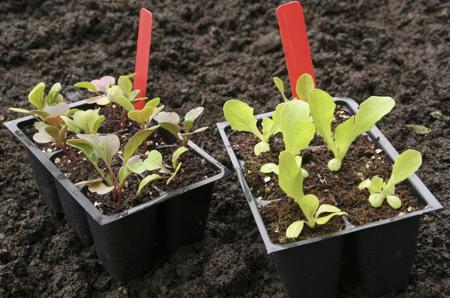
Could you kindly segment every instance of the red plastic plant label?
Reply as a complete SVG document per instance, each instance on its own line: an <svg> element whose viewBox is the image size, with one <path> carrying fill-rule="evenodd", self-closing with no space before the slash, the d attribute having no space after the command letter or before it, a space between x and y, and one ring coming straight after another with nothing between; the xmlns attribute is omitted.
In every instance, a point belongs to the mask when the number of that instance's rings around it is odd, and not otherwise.
<svg viewBox="0 0 450 298"><path fill-rule="evenodd" d="M134 88L140 91L137 97L145 97L146 93L148 73L151 41L152 23L152 13L146 9L142 8L140 12L138 34L137 49L136 54L135 69ZM134 106L137 109L142 109L146 103L142 100L135 103Z"/></svg>
<svg viewBox="0 0 450 298"><path fill-rule="evenodd" d="M300 2L294 1L279 6L276 12L286 61L291 88L293 95L297 97L296 90L296 82L300 75L308 72L314 79L315 77L310 51L309 44L302 6L301 6Z"/></svg>

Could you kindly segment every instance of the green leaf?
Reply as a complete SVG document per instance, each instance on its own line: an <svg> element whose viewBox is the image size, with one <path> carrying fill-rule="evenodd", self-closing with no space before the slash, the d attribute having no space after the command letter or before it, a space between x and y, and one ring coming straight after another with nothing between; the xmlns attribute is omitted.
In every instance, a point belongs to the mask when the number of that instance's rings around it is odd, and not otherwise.
<svg viewBox="0 0 450 298"><path fill-rule="evenodd" d="M313 138L315 133L315 125L309 121L309 115L310 111L307 102L295 100L286 103L284 108L281 111L281 131L283 135L283 141L287 151L295 155L299 154L299 151L307 147Z"/></svg>
<svg viewBox="0 0 450 298"><path fill-rule="evenodd" d="M101 95L99 96L97 96L86 99L86 103L93 104L101 105L102 106L110 104L111 102L108 98L107 96Z"/></svg>
<svg viewBox="0 0 450 298"><path fill-rule="evenodd" d="M94 192L100 195L104 195L110 192L114 189L114 186L108 186L103 183L100 181L94 180L96 181L94 181L87 183L88 187L88 189L90 192Z"/></svg>
<svg viewBox="0 0 450 298"><path fill-rule="evenodd" d="M268 143L269 139L274 133L273 129L274 125L274 121L271 119L267 117L263 117L262 120L262 130L263 138L266 143Z"/></svg>
<svg viewBox="0 0 450 298"><path fill-rule="evenodd" d="M62 97L60 94L62 87L60 83L57 83L53 84L47 96L47 104L49 105L53 105L58 103L62 101Z"/></svg>
<svg viewBox="0 0 450 298"><path fill-rule="evenodd" d="M125 165L131 172L138 174L140 174L147 170L146 169L146 168L143 161L141 159L139 155L135 155L128 159Z"/></svg>
<svg viewBox="0 0 450 298"><path fill-rule="evenodd" d="M371 184L368 189L370 193L377 193L381 192L384 186L384 182L382 178L376 175L376 176L373 177L371 181Z"/></svg>
<svg viewBox="0 0 450 298"><path fill-rule="evenodd" d="M181 129L179 125L180 120L180 116L177 113L173 112L159 112L154 118L160 125L162 128L168 131L178 138L178 134Z"/></svg>
<svg viewBox="0 0 450 298"><path fill-rule="evenodd" d="M185 133L186 132L190 132L191 129L195 120L203 113L204 109L203 107L198 107L193 109L192 109L186 113L183 124Z"/></svg>
<svg viewBox="0 0 450 298"><path fill-rule="evenodd" d="M173 152L171 159L173 167L176 168L178 163L178 160L182 154L188 151L188 148L183 146L182 146L178 148Z"/></svg>
<svg viewBox="0 0 450 298"><path fill-rule="evenodd" d="M300 207L307 220L307 224L310 228L314 228L315 224L315 217L314 219L315 214L318 209L320 202L319 204L319 200L315 195L309 194L308 194L296 200L297 203Z"/></svg>
<svg viewBox="0 0 450 298"><path fill-rule="evenodd" d="M309 95L310 91L314 89L315 86L314 81L311 75L307 73L303 73L298 79L296 83L296 91L297 95L300 100L308 101L309 99Z"/></svg>
<svg viewBox="0 0 450 298"><path fill-rule="evenodd" d="M80 130L76 124L73 120L66 116L62 115L63 116L60 116L63 120L65 124L68 128L68 130L74 133L79 133L80 131Z"/></svg>
<svg viewBox="0 0 450 298"><path fill-rule="evenodd" d="M41 127L33 136L33 140L37 143L42 144L50 143L52 142L56 143L56 141L46 130L46 125L45 127Z"/></svg>
<svg viewBox="0 0 450 298"><path fill-rule="evenodd" d="M138 187L138 190L136 195L139 195L143 188L148 185L148 184L160 179L162 177L157 174L151 174L143 179L140 183Z"/></svg>
<svg viewBox="0 0 450 298"><path fill-rule="evenodd" d="M48 115L48 117L54 117L62 115L66 115L70 110L69 104L62 102L52 106L48 106L43 109Z"/></svg>
<svg viewBox="0 0 450 298"><path fill-rule="evenodd" d="M398 196L388 195L387 197L387 201L390 206L395 209L397 209L401 207L401 201L399 197Z"/></svg>
<svg viewBox="0 0 450 298"><path fill-rule="evenodd" d="M132 90L132 83L129 77L127 76L120 76L118 80L118 85L122 90L124 94L129 94Z"/></svg>
<svg viewBox="0 0 450 298"><path fill-rule="evenodd" d="M79 82L75 84L74 83L74 87L85 89L86 89L92 92L96 93L98 92L96 86L89 82Z"/></svg>
<svg viewBox="0 0 450 298"><path fill-rule="evenodd" d="M129 167L125 166L121 166L119 169L118 175L119 179L119 183L124 183L124 182L126 179L132 172Z"/></svg>
<svg viewBox="0 0 450 298"><path fill-rule="evenodd" d="M260 156L259 155L270 150L269 144L263 141L259 142L254 146L254 152L256 156Z"/></svg>
<svg viewBox="0 0 450 298"><path fill-rule="evenodd" d="M284 100L285 101L289 101L285 94L285 89L283 81L278 77L274 76L276 77L273 77L273 81L274 81L276 87L282 96Z"/></svg>
<svg viewBox="0 0 450 298"><path fill-rule="evenodd" d="M301 172L300 167L296 164L294 155L286 151L282 151L279 156L279 184L282 190L290 197L296 201L304 196L303 191L303 178Z"/></svg>
<svg viewBox="0 0 450 298"><path fill-rule="evenodd" d="M330 219L336 216L347 215L347 213L342 211L341 209L332 205L327 204L323 204L321 205L320 205L316 213L315 218L317 224L320 225L326 224ZM328 215L324 216L319 216L324 213L329 213Z"/></svg>
<svg viewBox="0 0 450 298"><path fill-rule="evenodd" d="M300 235L302 230L303 230L304 225L304 221L296 221L292 223L291 223L287 229L286 232L286 237L289 238L296 238Z"/></svg>
<svg viewBox="0 0 450 298"><path fill-rule="evenodd" d="M116 103L124 109L129 112L134 110L134 107L131 101L126 97L122 95L119 95L115 97L115 103Z"/></svg>
<svg viewBox="0 0 450 298"><path fill-rule="evenodd" d="M158 127L159 126L154 126L152 127L147 129L141 130L136 133L130 138L129 139L127 143L124 147L123 155L124 161L125 162L132 156L139 147Z"/></svg>
<svg viewBox="0 0 450 298"><path fill-rule="evenodd" d="M77 127L81 129L84 133L89 134L96 134L99 127L103 122L106 118L103 116L99 115L99 109L95 109L97 110L80 110L74 113L73 116L73 120Z"/></svg>
<svg viewBox="0 0 450 298"><path fill-rule="evenodd" d="M228 101L224 104L223 109L225 118L230 124L232 129L236 131L242 131L249 132L253 134L261 140L264 140L263 136L257 127L257 121L253 114L253 109L245 103L235 99L233 99Z"/></svg>
<svg viewBox="0 0 450 298"><path fill-rule="evenodd" d="M157 107L160 103L160 99L161 98L158 97L154 98L150 100L146 103L144 107L146 108L150 108L153 109Z"/></svg>
<svg viewBox="0 0 450 298"><path fill-rule="evenodd" d="M387 184L390 185L394 185L399 183L406 179L415 173L420 167L422 163L422 158L421 153L415 150L409 149L398 156L394 163L392 173L390 178Z"/></svg>
<svg viewBox="0 0 450 298"><path fill-rule="evenodd" d="M382 204L384 199L383 195L378 193L374 193L370 195L368 200L371 205L375 208L379 208Z"/></svg>
<svg viewBox="0 0 450 298"><path fill-rule="evenodd" d="M363 190L361 189L369 188L371 185L372 184L371 179L367 178L369 179L366 179L363 181L358 185L358 189Z"/></svg>
<svg viewBox="0 0 450 298"><path fill-rule="evenodd" d="M145 159L143 163L146 170L149 171L159 170L159 169L163 168L163 162L161 153L156 150L152 150L147 154L147 158Z"/></svg>
<svg viewBox="0 0 450 298"><path fill-rule="evenodd" d="M425 135L431 132L431 128L430 130L428 127L421 125L412 124L408 124L404 126L408 128L412 131L417 134L421 135Z"/></svg>
<svg viewBox="0 0 450 298"><path fill-rule="evenodd" d="M136 122L141 125L145 125L148 124L150 118L153 113L153 110L149 108L143 108L145 109L137 110L130 110L127 115L129 119L130 119Z"/></svg>
<svg viewBox="0 0 450 298"><path fill-rule="evenodd" d="M319 89L313 89L310 93L309 104L311 115L316 128L317 133L323 138L329 149L336 157L336 146L333 137L331 129L331 124L333 120L334 116L335 104L332 97L327 93Z"/></svg>
<svg viewBox="0 0 450 298"><path fill-rule="evenodd" d="M434 119L439 120L444 120L444 118L445 118L443 114L440 110L437 110L430 113L430 114Z"/></svg>
<svg viewBox="0 0 450 298"><path fill-rule="evenodd" d="M106 165L111 166L113 157L116 155L120 147L120 140L118 136L113 134L103 135L95 135L80 134L76 135L81 139L84 140L90 144L94 151L95 156L100 159L104 161Z"/></svg>
<svg viewBox="0 0 450 298"><path fill-rule="evenodd" d="M119 86L115 85L114 85L107 89L106 94L109 100L115 102L115 98L120 95L125 95L123 91Z"/></svg>
<svg viewBox="0 0 450 298"><path fill-rule="evenodd" d="M274 163L267 163L263 165L262 165L260 169L260 172L268 174L269 173L273 173L277 175L279 175L279 166Z"/></svg>
<svg viewBox="0 0 450 298"><path fill-rule="evenodd" d="M40 82L31 90L28 96L28 100L37 110L41 110L45 107L44 96L45 88L45 84L46 83Z"/></svg>

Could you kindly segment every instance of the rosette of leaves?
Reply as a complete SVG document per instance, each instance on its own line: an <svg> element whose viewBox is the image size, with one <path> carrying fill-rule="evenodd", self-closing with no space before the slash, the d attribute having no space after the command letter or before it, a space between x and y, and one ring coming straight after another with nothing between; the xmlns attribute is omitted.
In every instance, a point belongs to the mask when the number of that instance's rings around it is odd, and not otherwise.
<svg viewBox="0 0 450 298"><path fill-rule="evenodd" d="M290 224L286 231L286 237L291 238L297 238L300 234L305 224L312 229L319 225L325 224L332 218L336 216L346 215L347 213L334 206L329 204L320 204L319 200L315 195L311 194L305 195L303 191L303 177L301 169L297 163L293 154L287 151L282 151L279 156L279 185L284 192L298 204L306 220L298 220Z"/></svg>
<svg viewBox="0 0 450 298"><path fill-rule="evenodd" d="M367 189L370 194L368 201L373 207L378 208L382 205L385 200L392 208L397 209L401 207L401 200L395 193L395 186L415 173L420 167L422 163L422 158L421 153L415 150L410 149L405 151L397 157L393 166L391 175L388 181L386 183L380 176L375 176L370 179L367 179L361 182L358 187L360 189Z"/></svg>
<svg viewBox="0 0 450 298"><path fill-rule="evenodd" d="M181 143L181 146L186 146L193 135L204 131L209 127L204 127L193 129L194 123L201 115L205 109L202 107L198 107L193 109L192 109L186 113L183 120L182 125L180 125L181 118L177 113L173 112L159 112L154 118L162 128L166 130L176 137Z"/></svg>
<svg viewBox="0 0 450 298"><path fill-rule="evenodd" d="M125 75L119 77L117 84L115 86L115 78L111 76L105 76L99 79L88 82L86 81L76 83L74 87L85 89L98 95L90 98L85 101L88 103L94 103L100 105L107 105L112 102L116 103L116 99L118 96L122 96L129 100L129 101L134 102L140 90L133 90L133 84L131 79L135 74L131 74Z"/></svg>
<svg viewBox="0 0 450 298"><path fill-rule="evenodd" d="M317 134L321 136L330 151L334 154L334 158L328 162L328 168L333 171L338 171L342 164L344 157L353 141L359 136L370 130L380 119L391 111L395 104L394 100L389 97L372 96L368 98L361 104L357 113L342 123L337 126L333 134L331 125L334 118L334 114L336 106L332 97L327 93L319 89L313 89L309 94L309 105L312 117L316 128Z"/></svg>
<svg viewBox="0 0 450 298"><path fill-rule="evenodd" d="M158 106L160 103L160 98L158 97L148 101L142 109L135 109L134 105L128 99L123 96L119 96L116 98L118 104L127 111L127 117L138 124L141 130L144 130L151 126L153 118L165 107L163 106Z"/></svg>

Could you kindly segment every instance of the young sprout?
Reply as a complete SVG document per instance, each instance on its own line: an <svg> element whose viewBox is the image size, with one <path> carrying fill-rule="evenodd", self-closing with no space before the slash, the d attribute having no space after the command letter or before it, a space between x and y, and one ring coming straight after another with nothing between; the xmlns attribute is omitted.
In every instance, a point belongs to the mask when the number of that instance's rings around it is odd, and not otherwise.
<svg viewBox="0 0 450 298"><path fill-rule="evenodd" d="M314 228L318 225L326 224L330 219L336 216L346 215L346 212L341 211L340 209L332 205L326 204L320 204L319 200L315 195L309 194L305 195L303 191L303 177L301 169L298 165L293 154L287 151L280 152L279 161L279 185L284 192L297 203L306 219L306 221L302 220L298 220L290 224L286 231L286 237L291 238L295 238L299 236L305 224L310 228Z"/></svg>
<svg viewBox="0 0 450 298"><path fill-rule="evenodd" d="M177 138L181 142L181 146L186 146L193 135L204 131L209 127L203 127L193 130L192 130L195 120L203 113L204 109L203 107L197 107L187 112L184 118L182 126L180 124L180 117L177 113L173 112L160 112L155 116L155 120L159 123L160 126L169 132Z"/></svg>
<svg viewBox="0 0 450 298"><path fill-rule="evenodd" d="M119 95L117 103L120 105L127 111L127 115L129 119L135 122L139 125L141 130L144 130L151 126L153 118L165 107L163 106L157 107L160 103L160 98L155 98L151 100L146 103L143 109L135 109L131 102L124 97Z"/></svg>
<svg viewBox="0 0 450 298"><path fill-rule="evenodd" d="M331 125L334 117L335 105L332 97L327 93L319 89L313 89L309 94L309 105L311 113L317 132L323 139L331 152L333 153L334 157L328 164L328 168L332 171L338 171L342 164L344 157L353 141L359 136L371 129L380 119L391 111L395 104L394 100L389 97L372 96L368 98L360 105L358 113L337 126L333 135Z"/></svg>
<svg viewBox="0 0 450 298"><path fill-rule="evenodd" d="M296 83L296 92L298 97L297 97L293 99L298 99L306 101L310 100L309 99L309 95L310 91L314 89L315 85L314 80L310 74L306 73L303 73L298 79ZM282 96L285 102L289 101L285 93L285 89L284 85L283 80L278 77L273 77L273 80L277 89Z"/></svg>
<svg viewBox="0 0 450 298"><path fill-rule="evenodd" d="M94 80L90 82L80 82L73 85L76 87L86 89L97 94L97 96L90 98L85 101L88 103L95 103L99 105L110 105L114 103L123 108L120 118L120 128L123 128L126 120L126 114L131 108L135 101L144 99L146 98L136 98L140 90L133 90L133 84L131 80L134 74L126 75L120 76L116 85L114 85L115 79L110 76L105 76L98 80ZM114 112L112 108L110 112Z"/></svg>
<svg viewBox="0 0 450 298"><path fill-rule="evenodd" d="M242 131L251 133L261 141L254 146L254 152L257 157L261 154L270 150L269 141L270 136L274 134L277 129L273 119L265 117L262 121L262 134L257 125L257 120L253 113L253 108L241 101L236 99L231 99L224 104L223 109L225 118L230 124L232 129L236 131Z"/></svg>
<svg viewBox="0 0 450 298"><path fill-rule="evenodd" d="M382 205L385 199L392 208L397 209L401 207L401 201L399 197L395 195L395 185L403 181L412 175L418 170L422 163L422 157L419 151L408 149L398 156L393 166L391 175L387 183L382 178L375 176L371 179L367 179L361 182L358 187L360 189L368 189L370 195L368 200L373 207L378 208Z"/></svg>
<svg viewBox="0 0 450 298"><path fill-rule="evenodd" d="M267 163L263 165L262 165L259 172L267 174L272 173L278 176L279 174L279 167L277 164L273 163ZM302 162L302 158L300 155L296 155L295 158L296 165L301 168L302 176L303 178L307 178L310 176L309 175L308 171L302 168L301 167Z"/></svg>
<svg viewBox="0 0 450 298"><path fill-rule="evenodd" d="M26 114L31 115L40 121L43 121L52 114L54 117L55 112L60 110L62 107L66 108L67 104L63 103L63 96L60 94L61 90L61 84L57 83L53 85L47 95L45 95L45 83L41 82L36 85L30 92L28 96L28 102L35 108L32 110L28 110L21 108L10 108L11 111L22 113ZM50 108L56 106L59 108Z"/></svg>
<svg viewBox="0 0 450 298"><path fill-rule="evenodd" d="M65 116L61 116L67 127L70 132L77 133L83 132L85 134L90 134L95 135L103 122L104 122L105 118L103 115L99 115L99 108L94 110L78 110L73 113L71 118Z"/></svg>

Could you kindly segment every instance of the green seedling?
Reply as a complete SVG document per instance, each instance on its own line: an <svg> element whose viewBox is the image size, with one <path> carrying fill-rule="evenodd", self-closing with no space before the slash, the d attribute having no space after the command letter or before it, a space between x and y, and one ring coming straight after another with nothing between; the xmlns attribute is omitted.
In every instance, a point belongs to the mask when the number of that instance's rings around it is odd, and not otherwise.
<svg viewBox="0 0 450 298"><path fill-rule="evenodd" d="M92 134L93 135L97 134L97 132L102 123L104 122L105 118L103 115L99 115L99 108L94 110L78 110L72 113L72 118L63 115L62 118L69 131L76 133Z"/></svg>
<svg viewBox="0 0 450 298"><path fill-rule="evenodd" d="M114 171L113 165L113 161L119 151L120 145L120 141L118 136L113 134L103 135L99 135L77 134L78 139L67 140L67 144L78 149L82 152L95 168L99 174L101 178L93 180L80 182L79 184L87 184L90 191L103 195L111 192L113 199L116 203L121 201L123 188L127 179L133 172L131 169L138 160L139 156L135 157L133 155L142 142L152 133L157 129L157 125L150 130L141 131L131 137L125 146L121 165L118 171ZM155 176L151 176L154 178L152 181L159 179ZM103 164L104 168L101 167L100 160ZM147 177L147 184L151 181Z"/></svg>
<svg viewBox="0 0 450 298"><path fill-rule="evenodd" d="M389 179L386 183L381 177L375 176L370 179L367 179L361 182L358 187L360 189L367 189L370 194L368 201L373 207L378 208L381 206L386 199L388 203L392 208L397 209L401 207L401 201L399 197L395 195L395 186L412 175L418 170L422 163L422 157L419 151L408 149L398 156L393 166L392 172Z"/></svg>
<svg viewBox="0 0 450 298"><path fill-rule="evenodd" d="M267 174L272 173L276 175L279 175L279 167L277 164L273 163L267 163L263 165L262 165L259 172ZM296 156L295 157L295 161L298 167L301 167L302 162L302 157L298 155ZM308 171L302 168L301 169L303 179L309 177L309 175Z"/></svg>
<svg viewBox="0 0 450 298"><path fill-rule="evenodd" d="M204 131L209 127L203 127L193 130L193 126L196 119L198 119L205 109L202 107L198 107L188 111L184 117L182 125L180 125L180 117L177 113L173 112L161 112L156 115L155 119L161 127L169 132L177 138L181 142L181 146L186 146L193 135Z"/></svg>
<svg viewBox="0 0 450 298"><path fill-rule="evenodd" d="M313 89L309 94L309 105L311 113L317 132L324 140L329 150L333 153L334 157L328 164L328 168L333 171L338 171L342 164L344 157L353 141L359 136L371 129L381 118L391 111L395 104L394 100L389 97L372 96L367 99L360 105L358 113L337 126L333 135L331 124L333 120L336 106L331 96L327 93L319 89Z"/></svg>
<svg viewBox="0 0 450 298"><path fill-rule="evenodd" d="M28 95L28 102L35 108L32 110L28 110L21 108L10 108L11 111L32 115L34 117L39 121L44 121L47 117L55 115L57 111L61 110L66 108L67 104L63 103L63 96L60 94L61 90L61 84L57 83L52 86L47 95L45 95L45 83L41 82L36 85L30 92Z"/></svg>
<svg viewBox="0 0 450 298"><path fill-rule="evenodd" d="M297 238L300 234L305 224L312 229L319 225L325 224L332 218L336 216L346 215L347 213L332 205L326 204L320 204L319 200L315 195L309 194L305 195L303 191L303 177L301 169L298 165L293 154L287 151L280 152L279 161L279 185L284 192L297 203L306 219L306 221L302 220L298 220L290 224L286 231L286 238Z"/></svg>
<svg viewBox="0 0 450 298"><path fill-rule="evenodd" d="M294 98L294 99L298 99L306 101L310 100L309 99L309 95L310 91L314 89L315 87L314 81L311 75L310 75L306 73L301 75L298 79L296 83L296 92L298 97ZM277 89L282 96L285 102L289 101L285 93L285 87L282 79L278 77L273 77L273 80Z"/></svg>
<svg viewBox="0 0 450 298"><path fill-rule="evenodd" d="M118 104L122 106L127 112L128 118L138 124L141 130L144 130L151 126L153 118L165 107L163 106L158 106L160 103L160 98L155 98L151 100L146 103L143 109L135 109L132 103L123 96L118 96Z"/></svg>

